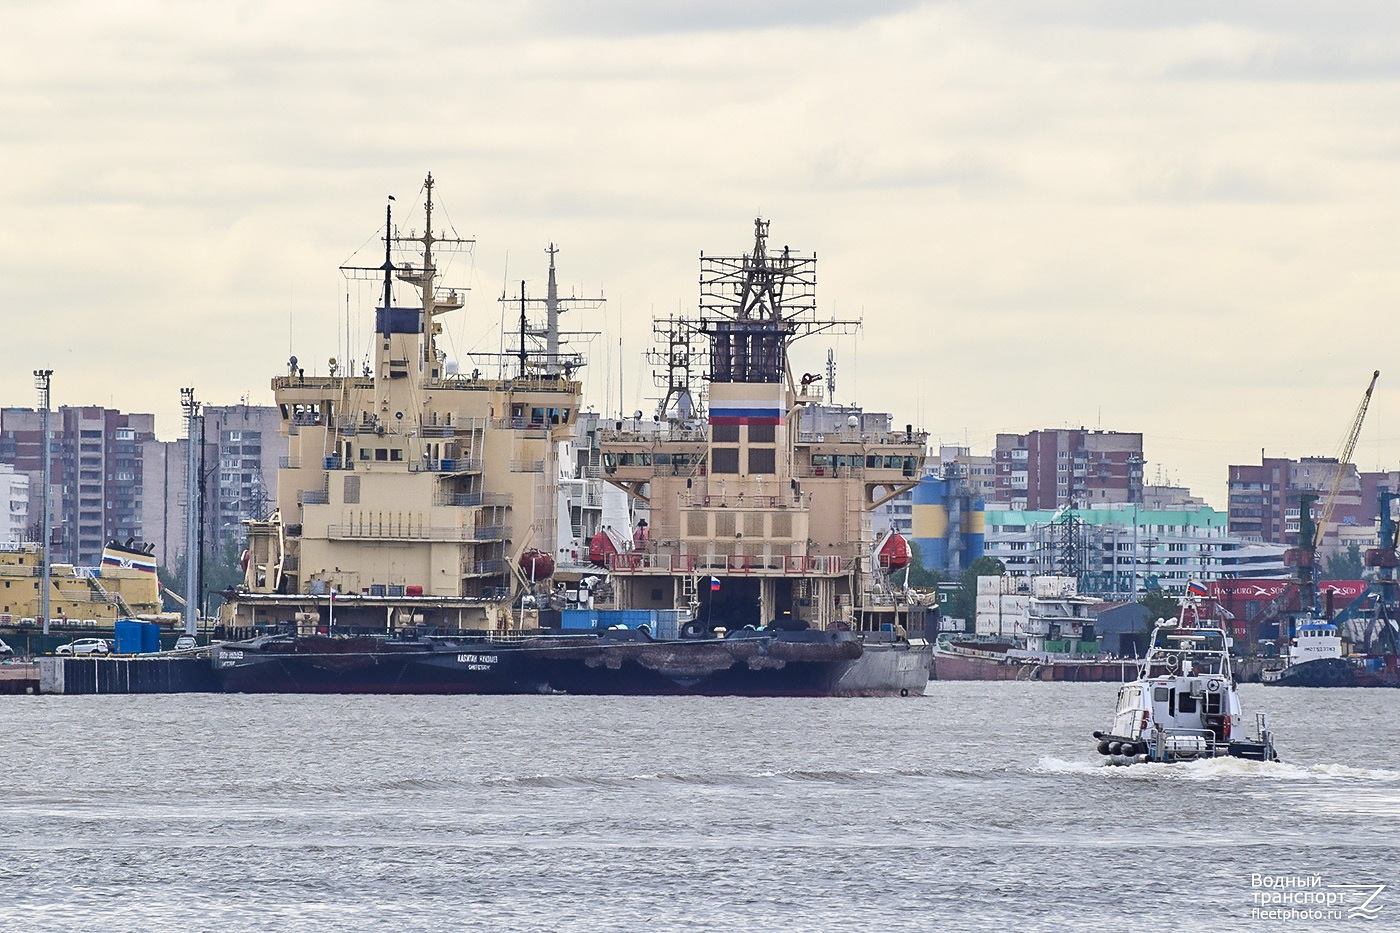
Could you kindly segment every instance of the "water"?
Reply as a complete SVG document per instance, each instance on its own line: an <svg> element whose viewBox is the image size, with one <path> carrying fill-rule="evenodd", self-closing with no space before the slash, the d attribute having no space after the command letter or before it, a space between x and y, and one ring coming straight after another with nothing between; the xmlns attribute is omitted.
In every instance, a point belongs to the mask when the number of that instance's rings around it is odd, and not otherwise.
<svg viewBox="0 0 1400 933"><path fill-rule="evenodd" d="M938 682L919 700L763 700L551 697L455 698L172 696L3 698L0 930L731 930L1005 930L1353 927L1362 920L1272 920L1253 917L1253 874L1319 876L1321 884L1386 884L1374 928L1400 929L1400 841L1393 830L1400 813L1400 691L1242 688L1246 712L1268 711L1285 764L1221 761L1173 766L1102 767L1088 733L1109 723L1114 685Z"/></svg>

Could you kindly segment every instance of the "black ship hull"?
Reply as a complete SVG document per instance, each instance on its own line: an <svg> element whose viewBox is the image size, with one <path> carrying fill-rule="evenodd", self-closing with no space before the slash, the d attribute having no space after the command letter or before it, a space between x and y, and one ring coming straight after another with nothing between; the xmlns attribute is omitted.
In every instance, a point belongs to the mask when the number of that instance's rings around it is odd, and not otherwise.
<svg viewBox="0 0 1400 933"><path fill-rule="evenodd" d="M1343 658L1323 658L1292 665L1277 672L1264 672L1263 682L1270 685L1300 687L1400 687L1400 673L1396 669L1393 658L1383 659L1389 662L1374 666L1368 666Z"/></svg>
<svg viewBox="0 0 1400 933"><path fill-rule="evenodd" d="M224 692L267 693L410 694L541 694L661 696L676 695L769 697L894 696L922 695L928 679L929 648L904 644L866 645L848 635L812 633L744 638L656 641L630 633L601 635L533 636L516 640L460 639L398 641L389 639L281 636L220 645L213 650L213 670Z"/></svg>

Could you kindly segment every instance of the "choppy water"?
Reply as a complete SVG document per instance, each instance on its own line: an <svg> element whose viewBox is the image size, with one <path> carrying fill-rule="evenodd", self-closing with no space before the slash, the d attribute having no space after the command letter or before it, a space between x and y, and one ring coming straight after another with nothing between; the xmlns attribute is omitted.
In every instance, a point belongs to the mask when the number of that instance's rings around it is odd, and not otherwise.
<svg viewBox="0 0 1400 933"><path fill-rule="evenodd" d="M1102 767L1088 733L1109 723L1113 685L943 682L919 700L806 700L163 696L4 698L0 751L0 930L823 930L968 930L1353 928L1400 929L1400 723L1400 691L1243 688L1246 712L1268 711L1285 764L1220 761L1174 766ZM1317 876L1320 884L1385 884L1376 921L1257 918L1253 874Z"/></svg>

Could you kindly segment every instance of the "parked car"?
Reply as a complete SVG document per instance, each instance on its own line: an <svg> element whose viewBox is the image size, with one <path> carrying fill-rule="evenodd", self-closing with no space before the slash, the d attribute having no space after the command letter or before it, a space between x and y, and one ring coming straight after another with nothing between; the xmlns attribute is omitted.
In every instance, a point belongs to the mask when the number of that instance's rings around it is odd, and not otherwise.
<svg viewBox="0 0 1400 933"><path fill-rule="evenodd" d="M56 655L65 656L104 655L110 654L110 647L106 639L98 638L81 638L60 646L56 650Z"/></svg>
<svg viewBox="0 0 1400 933"><path fill-rule="evenodd" d="M197 642L194 636L185 634L178 637L174 646L174 650L180 651L193 649L197 647Z"/></svg>
<svg viewBox="0 0 1400 933"><path fill-rule="evenodd" d="M0 659L7 659L14 656L14 650L2 639L0 639Z"/></svg>

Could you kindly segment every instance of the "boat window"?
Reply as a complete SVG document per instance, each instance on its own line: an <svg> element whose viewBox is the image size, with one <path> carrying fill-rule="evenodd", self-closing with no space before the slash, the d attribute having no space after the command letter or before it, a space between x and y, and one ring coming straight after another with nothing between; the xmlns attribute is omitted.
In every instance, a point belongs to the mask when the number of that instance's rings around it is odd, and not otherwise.
<svg viewBox="0 0 1400 933"><path fill-rule="evenodd" d="M740 439L740 424L731 423L729 424L713 424L711 427L711 438L712 442L724 443L738 443Z"/></svg>
<svg viewBox="0 0 1400 933"><path fill-rule="evenodd" d="M1164 703L1168 701L1169 697L1169 688L1165 687L1155 687L1153 698L1155 703Z"/></svg>
<svg viewBox="0 0 1400 933"><path fill-rule="evenodd" d="M754 447L749 449L748 471L752 474L775 474L775 447Z"/></svg>
<svg viewBox="0 0 1400 933"><path fill-rule="evenodd" d="M388 461L388 450L384 448L376 448L374 452L376 461Z"/></svg>
<svg viewBox="0 0 1400 933"><path fill-rule="evenodd" d="M712 450L712 468L715 473L735 474L739 473L739 453L738 448L723 448L717 447Z"/></svg>
<svg viewBox="0 0 1400 933"><path fill-rule="evenodd" d="M393 461L403 461L403 450L399 448L392 448L390 452L390 459Z"/></svg>
<svg viewBox="0 0 1400 933"><path fill-rule="evenodd" d="M830 455L824 454L813 454L811 457L811 465L814 467L825 467L831 465L830 461L831 459Z"/></svg>
<svg viewBox="0 0 1400 933"><path fill-rule="evenodd" d="M1196 699L1192 696L1188 694L1179 694L1178 699L1178 708L1181 713L1193 713L1197 712L1197 706Z"/></svg>

